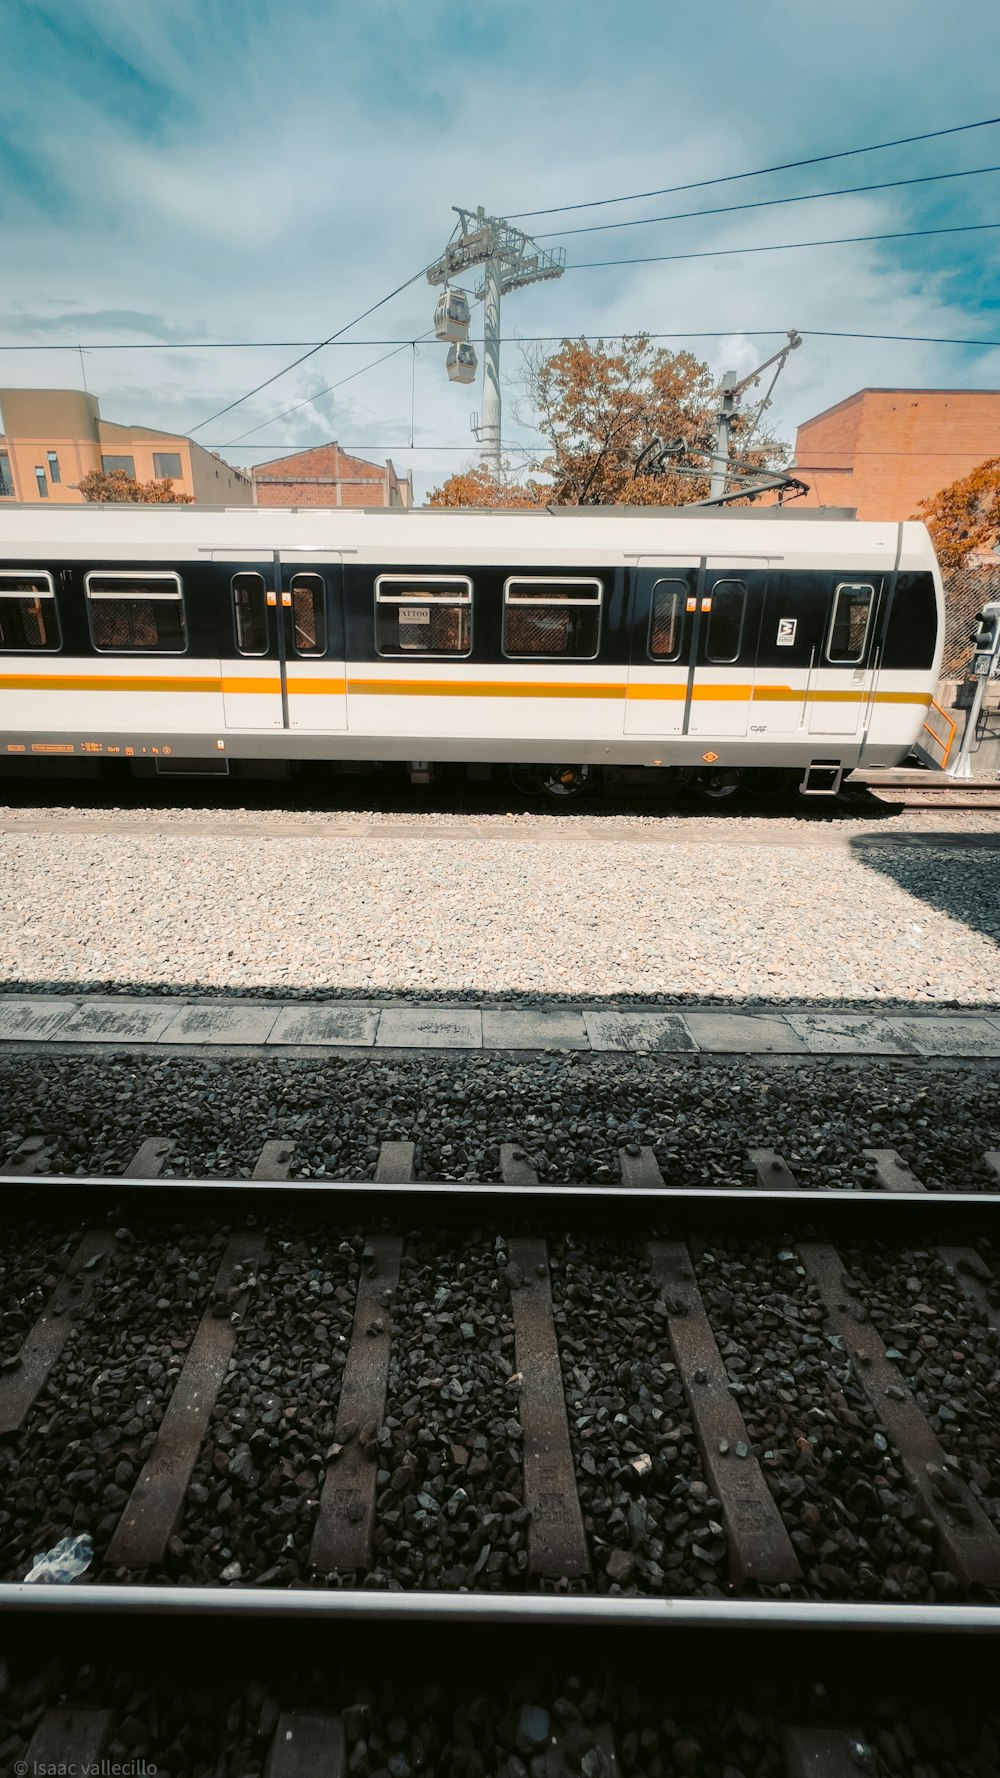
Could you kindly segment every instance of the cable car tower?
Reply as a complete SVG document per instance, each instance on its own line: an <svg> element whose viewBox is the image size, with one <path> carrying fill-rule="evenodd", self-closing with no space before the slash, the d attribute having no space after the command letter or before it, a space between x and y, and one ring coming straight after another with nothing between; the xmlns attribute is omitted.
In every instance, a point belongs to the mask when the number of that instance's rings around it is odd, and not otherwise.
<svg viewBox="0 0 1000 1778"><path fill-rule="evenodd" d="M475 377L476 353L468 341L469 311L466 293L451 286L451 281L474 267L484 266L484 277L474 296L484 301L483 388L481 416L472 415L472 428L482 448L483 461L495 476L501 471L500 296L545 279L560 278L565 268L565 249L548 252L504 219L487 216L482 206L474 213L455 207L460 225L439 260L429 267L426 275L431 286L445 286L435 310L435 330L437 338L451 341L446 361L450 380L468 383Z"/></svg>

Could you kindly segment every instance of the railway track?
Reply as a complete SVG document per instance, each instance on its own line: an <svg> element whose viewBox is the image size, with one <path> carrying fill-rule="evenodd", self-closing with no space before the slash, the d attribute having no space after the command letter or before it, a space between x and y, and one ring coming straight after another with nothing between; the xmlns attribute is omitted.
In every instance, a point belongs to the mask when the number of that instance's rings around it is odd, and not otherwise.
<svg viewBox="0 0 1000 1778"><path fill-rule="evenodd" d="M929 1194L892 1151L868 1150L874 1191L803 1192L780 1154L752 1151L757 1192L667 1189L650 1149L622 1149L620 1186L540 1186L525 1149L506 1144L498 1185L414 1182L411 1144L383 1143L373 1183L291 1181L292 1145L268 1142L250 1182L165 1178L169 1142L145 1141L122 1177L94 1180L38 1173L45 1150L30 1144L0 1185L12 1210L0 1270L6 1336L0 1367L0 1610L413 1617L500 1621L881 1624L998 1627L1000 1595L1000 1442L994 1429L1000 1298L992 1244L997 1194ZM67 1588L22 1584L39 1551L86 1532L96 1547L85 1580Z"/></svg>

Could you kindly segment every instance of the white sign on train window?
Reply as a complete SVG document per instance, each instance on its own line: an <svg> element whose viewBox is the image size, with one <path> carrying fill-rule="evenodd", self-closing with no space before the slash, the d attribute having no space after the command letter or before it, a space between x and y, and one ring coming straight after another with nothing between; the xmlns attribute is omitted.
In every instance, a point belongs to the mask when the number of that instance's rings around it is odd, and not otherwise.
<svg viewBox="0 0 1000 1778"><path fill-rule="evenodd" d="M777 638L777 646L790 646L794 644L797 626L797 619L784 618L778 621Z"/></svg>
<svg viewBox="0 0 1000 1778"><path fill-rule="evenodd" d="M401 605L399 611L399 621L401 625L427 625L430 621L430 606L405 606Z"/></svg>

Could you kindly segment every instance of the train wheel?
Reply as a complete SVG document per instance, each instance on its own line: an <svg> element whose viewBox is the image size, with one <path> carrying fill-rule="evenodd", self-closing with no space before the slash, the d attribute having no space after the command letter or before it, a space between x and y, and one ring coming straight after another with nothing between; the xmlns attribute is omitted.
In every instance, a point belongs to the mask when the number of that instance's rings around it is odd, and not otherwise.
<svg viewBox="0 0 1000 1778"><path fill-rule="evenodd" d="M539 768L531 766L509 766L509 776L512 786L523 796L536 796L541 794L542 787L539 777Z"/></svg>
<svg viewBox="0 0 1000 1778"><path fill-rule="evenodd" d="M538 769L537 777L539 788L546 794L555 798L569 798L581 795L589 786L592 780L592 768L588 765L571 766L562 765L550 768L544 767Z"/></svg>
<svg viewBox="0 0 1000 1778"><path fill-rule="evenodd" d="M742 790L744 773L738 768L728 768L700 772L695 780L694 787L700 796L714 802L732 800Z"/></svg>

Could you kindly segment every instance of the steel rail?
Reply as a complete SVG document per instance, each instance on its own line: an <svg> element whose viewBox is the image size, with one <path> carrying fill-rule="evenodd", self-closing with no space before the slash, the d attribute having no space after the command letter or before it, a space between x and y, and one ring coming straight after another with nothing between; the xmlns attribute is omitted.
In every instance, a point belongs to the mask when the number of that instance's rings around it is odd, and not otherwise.
<svg viewBox="0 0 1000 1778"><path fill-rule="evenodd" d="M88 1584L61 1586L0 1583L0 1614L108 1615L235 1618L252 1616L360 1620L475 1622L518 1624L538 1622L565 1627L611 1623L671 1627L828 1631L832 1628L890 1632L1000 1633L1000 1606L956 1604L909 1605L772 1600L658 1599L546 1593L532 1595L290 1588L286 1590L262 1588Z"/></svg>
<svg viewBox="0 0 1000 1778"><path fill-rule="evenodd" d="M507 1184L501 1181L462 1180L393 1182L304 1178L247 1179L210 1176L195 1178L169 1175L140 1179L118 1174L86 1175L64 1174L0 1174L0 1191L16 1187L19 1192L98 1191L155 1196L179 1192L183 1194L280 1195L286 1199L358 1194L378 1201L395 1196L420 1199L482 1200L491 1196L503 1201L563 1203L571 1193L574 1201L629 1201L661 1204L754 1202L788 1206L871 1203L883 1205L1000 1206L1000 1191L962 1192L894 1191L890 1197L875 1188L826 1188L773 1189L757 1186L632 1186L607 1182L539 1182Z"/></svg>

